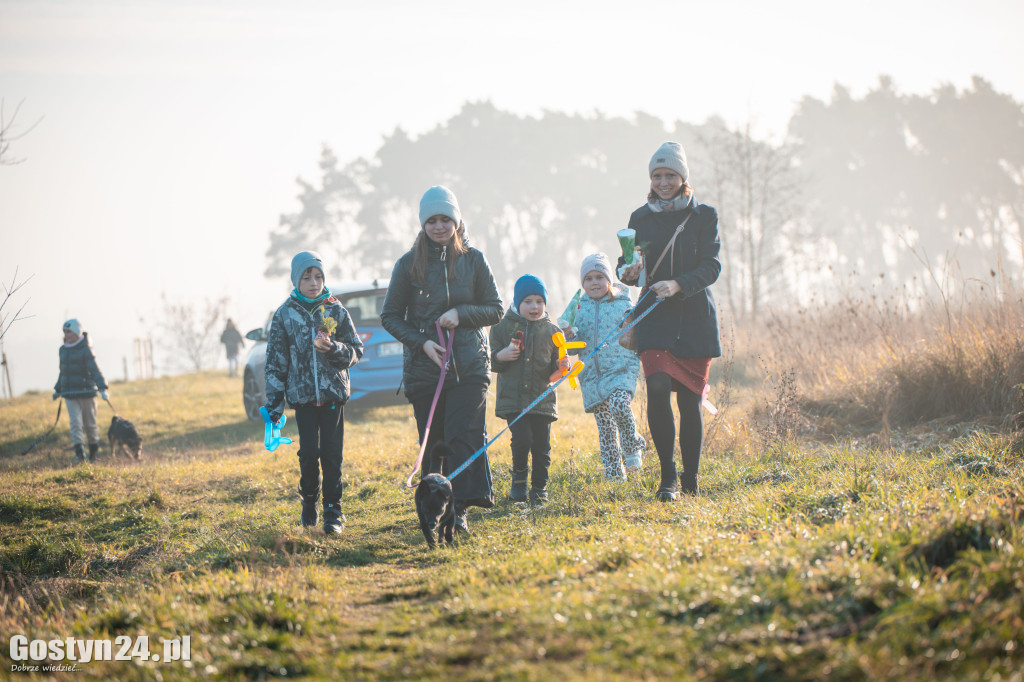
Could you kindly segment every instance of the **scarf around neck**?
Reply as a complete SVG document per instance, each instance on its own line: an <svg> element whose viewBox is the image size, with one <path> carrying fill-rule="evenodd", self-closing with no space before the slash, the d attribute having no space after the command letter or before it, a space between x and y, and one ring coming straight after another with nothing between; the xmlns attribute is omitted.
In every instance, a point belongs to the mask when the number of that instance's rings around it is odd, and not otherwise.
<svg viewBox="0 0 1024 682"><path fill-rule="evenodd" d="M328 287L324 286L322 292L316 297L312 298L308 298L301 294L296 287L290 295L308 310L312 310L316 306L324 302L327 298L331 297L331 293Z"/></svg>
<svg viewBox="0 0 1024 682"><path fill-rule="evenodd" d="M692 207L695 203L694 194L692 193L688 196L685 194L681 194L670 200L663 200L655 194L655 198L649 201L648 205L654 213L680 211Z"/></svg>

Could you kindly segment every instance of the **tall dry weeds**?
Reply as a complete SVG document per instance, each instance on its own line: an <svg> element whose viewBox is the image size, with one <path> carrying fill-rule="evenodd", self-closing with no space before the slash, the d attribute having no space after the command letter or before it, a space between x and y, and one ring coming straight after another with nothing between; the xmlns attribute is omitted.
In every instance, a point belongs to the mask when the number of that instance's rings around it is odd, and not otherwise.
<svg viewBox="0 0 1024 682"><path fill-rule="evenodd" d="M999 284L961 281L956 294L943 293L938 298L915 297L903 292L884 294L877 291L862 291L861 297L850 295L838 302L807 306L791 313L773 313L764 325L770 346L764 353L772 367L795 367L802 405L818 415L835 419L838 425L880 428L918 423L940 418L1009 420L1020 411L1020 387L1024 382L1024 296L1005 279Z"/></svg>

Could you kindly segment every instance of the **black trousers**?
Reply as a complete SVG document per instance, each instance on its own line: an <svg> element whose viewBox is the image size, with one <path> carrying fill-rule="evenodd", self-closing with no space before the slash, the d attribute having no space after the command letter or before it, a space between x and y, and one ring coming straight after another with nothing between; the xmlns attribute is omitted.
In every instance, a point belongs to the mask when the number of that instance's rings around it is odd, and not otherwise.
<svg viewBox="0 0 1024 682"><path fill-rule="evenodd" d="M671 407L671 392L676 391L676 401L679 412L679 440L684 474L693 477L697 476L702 449L704 430L703 416L701 412L702 398L666 374L660 372L647 377L647 414L649 427L661 464L663 478L675 478L674 451L675 425Z"/></svg>
<svg viewBox="0 0 1024 682"><path fill-rule="evenodd" d="M546 415L527 414L514 423L510 423L512 462L513 472L526 470L529 466L529 456L532 450L533 464L530 478L532 487L544 489L548 481L548 473L551 461L550 450L550 438L552 418Z"/></svg>
<svg viewBox="0 0 1024 682"><path fill-rule="evenodd" d="M343 404L327 405L300 405L295 407L295 419L299 433L299 446L298 455L300 467L300 494L306 498L317 498L321 491L321 468L323 498L324 504L339 504L342 493L342 472L344 429Z"/></svg>
<svg viewBox="0 0 1024 682"><path fill-rule="evenodd" d="M433 445L440 441L446 442L453 450L454 456L446 459L442 472L447 476L487 443L486 428L486 385L482 383L455 384L441 391L428 436L421 476L429 471L429 457ZM460 507L476 506L487 508L493 507L494 499L489 461L486 450L465 470L452 481L453 492ZM422 442L433 397L432 393L411 400L414 410L420 442Z"/></svg>

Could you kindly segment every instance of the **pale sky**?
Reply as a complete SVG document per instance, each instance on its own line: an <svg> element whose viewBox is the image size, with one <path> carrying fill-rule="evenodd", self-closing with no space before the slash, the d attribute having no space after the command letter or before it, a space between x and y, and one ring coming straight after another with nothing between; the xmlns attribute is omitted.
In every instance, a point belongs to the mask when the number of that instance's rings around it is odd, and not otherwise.
<svg viewBox="0 0 1024 682"><path fill-rule="evenodd" d="M716 113L729 121L756 120L760 133L780 136L795 105L805 94L826 99L837 81L860 95L888 73L902 92L927 92L944 82L966 87L972 74L984 76L999 90L1024 100L1024 3L1010 0L834 3L817 1L615 2L417 2L113 0L0 0L0 90L6 117L24 100L17 122L24 127L43 117L38 126L10 148L19 165L0 166L0 280L33 275L23 290L32 318L15 324L5 340L15 392L51 387L56 378L61 323L69 316L81 319L109 381L123 378L122 357L132 366L131 339L147 334L138 319L159 314L161 291L173 297L231 296L231 313L243 331L259 325L287 293L287 282L262 279L268 235L282 213L296 210L296 176L314 180L321 143L329 143L343 161L372 153L397 125L416 135L451 117L466 100L490 99L496 106L529 115L551 110L629 116L635 111L697 123ZM638 177L643 181L650 150L637 150Z"/></svg>

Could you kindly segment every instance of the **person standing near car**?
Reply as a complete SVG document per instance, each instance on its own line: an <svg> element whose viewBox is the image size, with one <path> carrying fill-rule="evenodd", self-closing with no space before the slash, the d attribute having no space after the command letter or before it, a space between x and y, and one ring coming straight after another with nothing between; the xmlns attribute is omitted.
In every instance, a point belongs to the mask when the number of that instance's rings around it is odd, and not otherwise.
<svg viewBox="0 0 1024 682"><path fill-rule="evenodd" d="M98 453L99 443L96 396L98 390L103 400L108 400L107 385L99 369L85 333L77 319L69 319L63 325L64 344L59 349L60 371L52 396L54 400L63 397L66 402L72 440L77 462L93 461ZM88 440L88 455L84 448Z"/></svg>
<svg viewBox="0 0 1024 682"><path fill-rule="evenodd" d="M435 443L443 440L455 453L444 461L444 475L457 468L486 444L486 401L490 375L489 342L483 329L500 322L504 309L490 268L482 252L470 246L456 197L447 187L433 186L424 193L419 206L420 230L411 249L395 263L381 314L382 326L404 345L403 382L406 397L413 406L419 437L422 443L436 388L444 372L443 388L436 405L426 448L428 454ZM494 503L491 474L486 451L451 482L456 500L456 530L468 535L467 506L491 507ZM449 344L452 349L449 363L442 368L444 350ZM438 339L435 322L440 324L443 338Z"/></svg>
<svg viewBox="0 0 1024 682"><path fill-rule="evenodd" d="M244 343L243 338L231 318L227 319L225 328L219 340L225 347L228 364L228 373L229 377L233 377L237 369L238 359L239 353Z"/></svg>
<svg viewBox="0 0 1024 682"><path fill-rule="evenodd" d="M299 436L300 494L302 501L300 524L306 528L318 524L317 504L322 488L324 513L324 533L341 534L345 519L340 510L344 428L344 406L350 395L348 370L362 358L363 346L348 312L324 284L324 266L319 254L305 250L293 257L291 264L291 279L296 288L275 313L270 327L266 352L266 409L272 421L279 422L286 403L294 407Z"/></svg>

